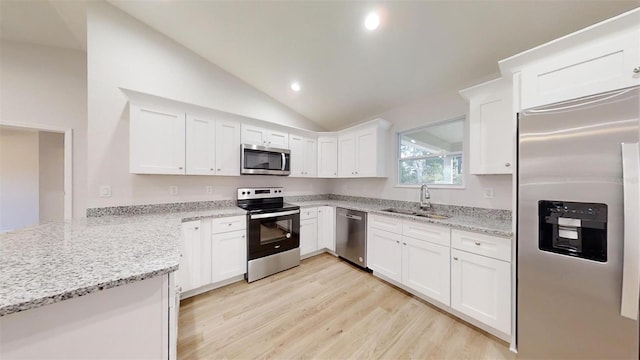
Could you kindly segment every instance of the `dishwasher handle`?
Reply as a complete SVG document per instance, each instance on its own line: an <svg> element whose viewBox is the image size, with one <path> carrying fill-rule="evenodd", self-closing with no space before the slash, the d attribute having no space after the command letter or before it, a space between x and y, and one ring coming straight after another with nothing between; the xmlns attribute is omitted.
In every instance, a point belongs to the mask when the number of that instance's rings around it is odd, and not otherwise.
<svg viewBox="0 0 640 360"><path fill-rule="evenodd" d="M360 216L353 215L339 212L338 215L346 217L346 218L361 221L362 219L362 217Z"/></svg>

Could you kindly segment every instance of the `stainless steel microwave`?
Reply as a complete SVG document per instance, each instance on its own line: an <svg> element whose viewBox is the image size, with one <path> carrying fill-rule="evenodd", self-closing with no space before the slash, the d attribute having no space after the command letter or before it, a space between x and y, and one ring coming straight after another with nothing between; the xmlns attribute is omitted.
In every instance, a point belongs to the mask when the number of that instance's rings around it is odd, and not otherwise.
<svg viewBox="0 0 640 360"><path fill-rule="evenodd" d="M249 144L241 144L241 174L260 175L273 175L288 176L290 173L290 150L286 149L275 148Z"/></svg>

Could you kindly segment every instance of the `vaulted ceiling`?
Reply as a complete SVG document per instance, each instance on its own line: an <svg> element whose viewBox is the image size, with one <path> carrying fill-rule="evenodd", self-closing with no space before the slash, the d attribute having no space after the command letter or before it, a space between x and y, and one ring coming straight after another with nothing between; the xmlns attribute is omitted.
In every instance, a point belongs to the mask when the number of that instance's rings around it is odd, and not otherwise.
<svg viewBox="0 0 640 360"><path fill-rule="evenodd" d="M376 2L351 1L155 1L108 0L111 4L181 44L323 127L327 129L339 129L350 123L361 121L392 108L439 93L463 88L498 73L497 61L504 58L637 7L638 1L595 0L591 1L456 1L398 1ZM67 1L26 1L2 0L2 38L73 48L83 48L82 21L84 3ZM374 10L381 15L381 26L375 31L367 31L363 24L365 16ZM301 83L301 91L295 93L289 88L292 81Z"/></svg>

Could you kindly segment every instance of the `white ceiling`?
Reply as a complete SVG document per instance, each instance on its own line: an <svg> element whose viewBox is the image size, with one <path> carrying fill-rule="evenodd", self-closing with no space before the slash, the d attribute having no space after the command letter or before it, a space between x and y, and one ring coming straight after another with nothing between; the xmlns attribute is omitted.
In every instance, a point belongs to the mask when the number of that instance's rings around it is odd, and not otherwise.
<svg viewBox="0 0 640 360"><path fill-rule="evenodd" d="M370 118L389 109L444 91L458 90L498 73L497 61L636 7L639 1L596 0L532 1L509 0L497 1L402 1L380 2L346 1L215 1L193 0L152 1L132 0L107 0L112 4L171 38L330 131ZM2 38L70 48L86 47L78 33L84 32L83 3L79 1L27 1L1 0ZM374 9L382 14L382 26L372 33L363 28L364 16ZM294 79L301 83L302 91L295 93L288 87ZM60 23L65 24L71 31L62 29Z"/></svg>

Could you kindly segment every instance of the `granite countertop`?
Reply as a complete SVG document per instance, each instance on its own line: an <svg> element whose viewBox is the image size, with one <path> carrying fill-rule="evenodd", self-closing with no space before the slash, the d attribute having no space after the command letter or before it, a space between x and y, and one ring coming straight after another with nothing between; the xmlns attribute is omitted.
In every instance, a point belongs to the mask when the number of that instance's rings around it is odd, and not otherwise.
<svg viewBox="0 0 640 360"><path fill-rule="evenodd" d="M499 216L490 216L491 210L481 214L470 212L460 211L446 213L451 217L443 220L427 218L396 213L385 212L380 210L392 207L402 207L400 206L390 206L388 203L383 205L366 202L360 202L328 199L330 200L296 201L290 203L303 207L332 206L341 207L353 210L365 211L371 213L428 223L450 226L452 228L482 233L495 236L506 237L511 237L513 236L511 219L506 219Z"/></svg>
<svg viewBox="0 0 640 360"><path fill-rule="evenodd" d="M49 223L0 234L0 316L34 308L175 271L178 267L180 256L179 241L182 221L211 217L222 217L246 214L236 206L217 209L148 215L111 216L90 218L57 223Z"/></svg>
<svg viewBox="0 0 640 360"><path fill-rule="evenodd" d="M164 274L177 270L180 258L180 235L182 222L208 218L246 215L245 211L226 201L220 206L210 209L199 209L191 211L176 211L185 209L184 204L171 204L155 206L165 213L140 215L147 208L138 206L98 209L96 214L107 215L112 212L118 216L104 216L57 223L50 223L34 226L0 235L0 317L7 315ZM479 212L477 208L446 208L449 219L439 220L380 211L389 207L402 207L402 202L371 202L332 199L316 200L287 201L305 208L328 205L423 222L444 225L459 229L512 238L511 220L500 216L500 211L484 210Z"/></svg>

